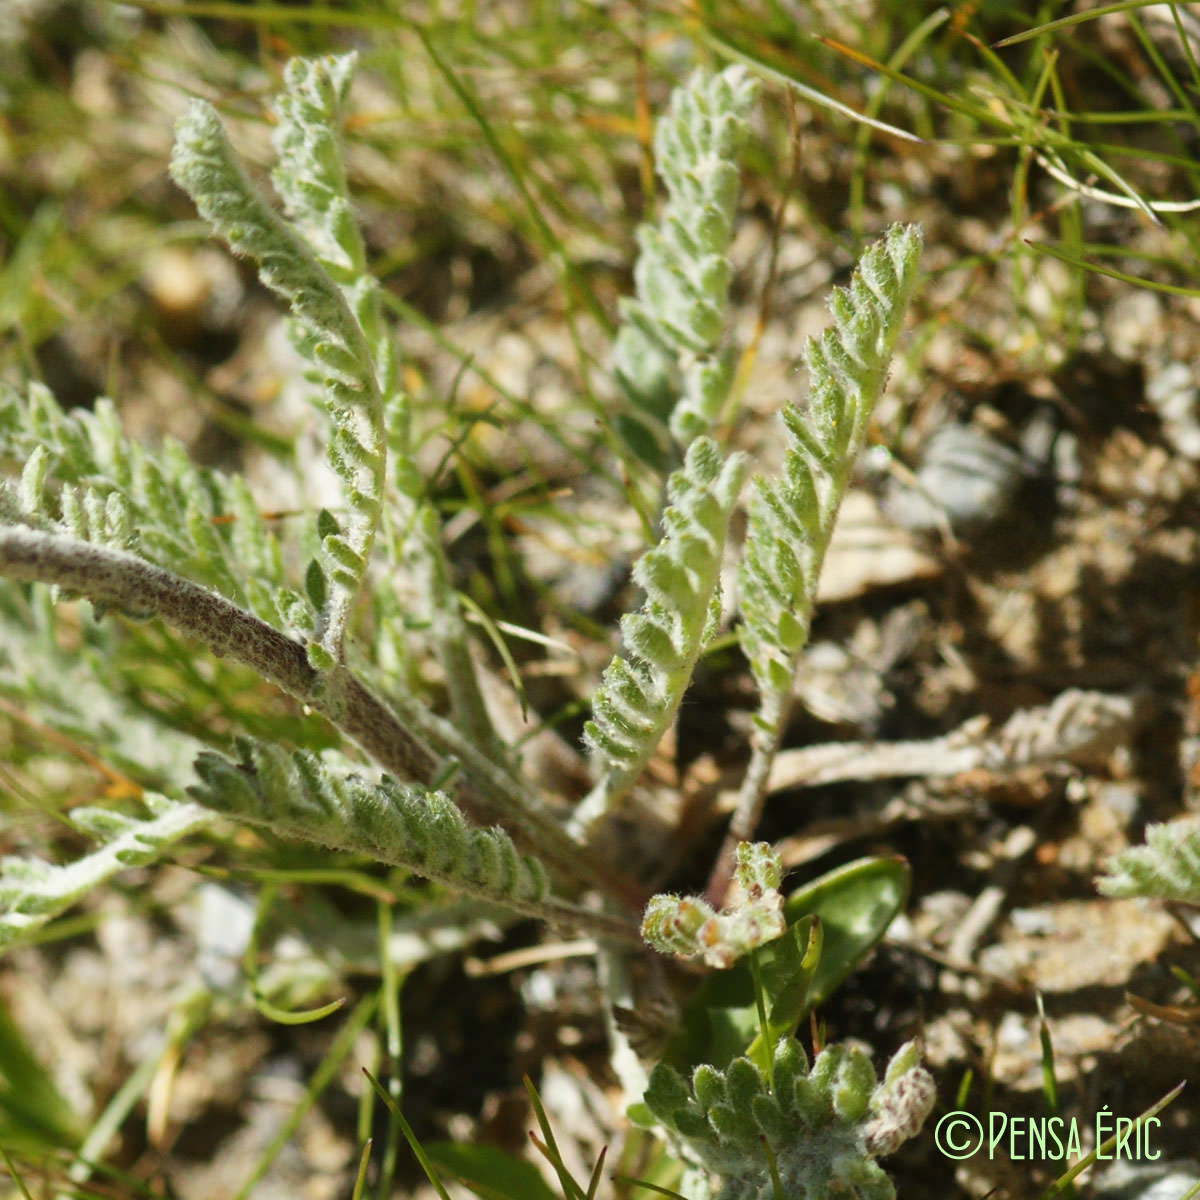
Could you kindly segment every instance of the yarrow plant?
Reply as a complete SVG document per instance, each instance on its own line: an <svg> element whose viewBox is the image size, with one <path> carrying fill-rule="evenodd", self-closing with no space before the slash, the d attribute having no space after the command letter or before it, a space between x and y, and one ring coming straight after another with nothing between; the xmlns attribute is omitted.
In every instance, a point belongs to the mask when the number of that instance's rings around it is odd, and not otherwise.
<svg viewBox="0 0 1200 1200"><path fill-rule="evenodd" d="M795 1032L819 937L785 908L779 859L752 836L786 718L824 554L916 281L920 235L898 226L865 253L848 289L833 293L833 327L805 350L811 393L785 409L786 451L781 474L753 479L738 586L739 638L761 696L750 765L727 842L704 897L648 896L599 850L598 833L636 789L721 621L720 575L751 463L716 436L731 401L733 350L725 327L739 150L747 138L756 85L742 68L696 76L676 93L654 143L668 198L660 221L640 230L635 296L624 304L613 364L626 401L617 421L662 482L665 505L656 539L633 567L645 601L621 622L621 648L603 674L584 735L595 785L565 821L492 725L416 452L418 439L347 188L339 129L355 62L349 56L293 61L276 107L274 185L284 205L281 216L246 174L214 108L196 100L179 123L170 172L212 228L287 304L343 499L337 512L315 511L294 547L266 526L245 480L194 466L175 442L150 450L125 436L114 403L66 414L44 386L0 390L0 506L0 614L13 633L0 652L0 681L53 724L101 740L148 816L89 806L70 816L100 847L65 866L9 857L0 874L0 946L29 935L122 868L151 862L219 816L414 872L484 902L591 935L613 963L652 948L724 971L773 951L776 974L757 972L759 1011L787 1012L739 1056L696 1066L689 1081L666 1061L655 1067L637 1117L659 1128L685 1164L687 1200L893 1194L876 1161L918 1130L934 1098L912 1044L897 1053L881 1085L862 1049L827 1045L810 1067ZM130 646L145 647L151 621L210 651L216 671L247 669L328 721L318 736L303 715L276 727L248 716L231 755L219 732L173 728L111 674ZM382 646L399 643L419 628L447 683L445 716L414 696ZM90 600L79 653L65 653L56 635L61 600ZM411 579L419 612L399 613L379 574L383 563ZM355 636L365 613L371 638Z"/></svg>
<svg viewBox="0 0 1200 1200"><path fill-rule="evenodd" d="M773 1200L800 1195L806 1200L835 1200L839 1195L884 1200L896 1194L874 1157L888 1154L919 1131L936 1098L932 1078L919 1065L916 1043L905 1044L892 1059L880 1084L868 1055L858 1046L831 1045L822 1050L811 1066L798 1042L791 1038L778 1042L767 1073L748 1058L736 1058L723 1072L705 1064L696 1068L689 1083L669 1064L655 1066L645 1098L645 1108L681 1146L681 1155L700 1169L699 1195L713 1175L723 1180L715 1200Z"/></svg>

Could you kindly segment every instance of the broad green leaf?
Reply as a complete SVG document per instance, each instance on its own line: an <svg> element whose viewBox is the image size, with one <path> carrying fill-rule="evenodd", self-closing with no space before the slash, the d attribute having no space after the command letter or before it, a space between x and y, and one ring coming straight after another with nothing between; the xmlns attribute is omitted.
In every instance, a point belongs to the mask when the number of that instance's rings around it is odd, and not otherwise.
<svg viewBox="0 0 1200 1200"><path fill-rule="evenodd" d="M51 1074L41 1063L23 1033L11 1018L6 1006L0 1006L0 1137L8 1148L25 1153L42 1153L78 1145L84 1132L78 1116L56 1087Z"/></svg>
<svg viewBox="0 0 1200 1200"><path fill-rule="evenodd" d="M533 1164L493 1146L440 1142L425 1146L426 1152L441 1174L456 1179L485 1200L560 1200Z"/></svg>
<svg viewBox="0 0 1200 1200"><path fill-rule="evenodd" d="M787 934L759 950L761 979L770 1005L766 1030L760 1030L746 1053L764 1072L770 1072L775 1047L780 1038L794 1034L809 1008L812 983L822 961L824 933L820 918L810 913L789 926Z"/></svg>
<svg viewBox="0 0 1200 1200"><path fill-rule="evenodd" d="M823 952L810 989L809 1007L817 1007L825 1001L877 943L907 900L911 879L911 869L904 858L862 858L825 875L806 887L792 893L785 902L785 914L789 924L811 914L819 917L823 932Z"/></svg>

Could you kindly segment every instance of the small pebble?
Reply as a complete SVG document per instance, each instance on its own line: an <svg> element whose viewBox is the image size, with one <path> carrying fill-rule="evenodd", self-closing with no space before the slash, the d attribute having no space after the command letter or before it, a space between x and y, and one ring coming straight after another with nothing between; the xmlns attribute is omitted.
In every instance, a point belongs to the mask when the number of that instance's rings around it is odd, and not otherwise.
<svg viewBox="0 0 1200 1200"><path fill-rule="evenodd" d="M894 480L884 506L889 516L902 527L915 532L933 532L947 525L956 532L988 524L1004 516L1024 476L1022 455L986 434L969 426L951 425L936 430L924 446L915 475L915 485Z"/></svg>

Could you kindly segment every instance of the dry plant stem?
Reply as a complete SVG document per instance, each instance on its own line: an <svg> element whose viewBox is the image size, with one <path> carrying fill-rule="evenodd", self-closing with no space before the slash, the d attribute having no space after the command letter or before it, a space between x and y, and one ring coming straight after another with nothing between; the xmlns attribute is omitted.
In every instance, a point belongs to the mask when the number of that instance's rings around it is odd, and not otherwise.
<svg viewBox="0 0 1200 1200"><path fill-rule="evenodd" d="M738 797L729 831L705 896L715 908L722 903L732 875L733 855L739 841L751 838L768 793L835 782L904 776L947 777L974 770L1002 772L1049 761L1083 761L1108 754L1117 745L1125 744L1146 713L1146 697L1067 689L1048 706L1017 711L999 730L989 731L987 718L974 717L946 736L927 740L892 743L834 743L777 752L777 745L754 754ZM786 711L777 727L786 725Z"/></svg>
<svg viewBox="0 0 1200 1200"><path fill-rule="evenodd" d="M852 780L858 781L895 777L949 777L971 771L1007 772L1038 764L1065 761L1084 763L1107 757L1117 747L1126 745L1148 712L1147 697L1070 689L1059 694L1049 706L1018 710L998 729L990 729L987 717L973 717L946 736L919 741L831 743L782 751L776 756L767 779L767 793Z"/></svg>
<svg viewBox="0 0 1200 1200"><path fill-rule="evenodd" d="M396 714L343 665L319 673L309 664L304 646L216 593L124 552L43 531L0 525L0 574L23 581L56 584L100 604L142 614L160 616L182 632L204 643L216 655L229 657L256 670L264 678L323 715L398 779L429 783L440 765L433 753L398 720ZM516 819L516 835L533 833L536 850L567 879L581 880L632 906L640 897L640 890L614 876L541 814L511 811L517 807L510 788L507 793L499 807ZM498 805L488 803L469 773L471 762L464 760L465 771L456 788L456 799L473 819L484 823L493 819ZM606 918L604 936L613 936L611 924L625 925ZM576 909L566 919L578 925Z"/></svg>

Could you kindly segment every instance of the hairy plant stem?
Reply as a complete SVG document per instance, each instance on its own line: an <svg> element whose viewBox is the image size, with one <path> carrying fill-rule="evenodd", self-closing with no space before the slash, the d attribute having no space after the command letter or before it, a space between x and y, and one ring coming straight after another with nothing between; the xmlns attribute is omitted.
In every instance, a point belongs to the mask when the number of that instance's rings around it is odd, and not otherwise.
<svg viewBox="0 0 1200 1200"><path fill-rule="evenodd" d="M210 590L127 553L58 534L18 526L0 525L0 574L22 581L56 584L99 605L162 618L182 632L204 643L212 653L239 661L325 717L398 779L430 784L442 765L437 755L385 703L342 664L321 672L310 666L304 645ZM457 801L478 824L501 819L514 835L568 881L581 881L617 899L625 910L634 909L643 897L638 887L616 877L585 848L572 840L547 814L531 809L513 781L439 723L439 742L448 743L464 769L453 792ZM600 936L613 937L613 927L637 928L602 916ZM572 923L585 926L589 911L568 906Z"/></svg>
<svg viewBox="0 0 1200 1200"><path fill-rule="evenodd" d="M778 751L791 707L790 694L775 693L765 698L764 714L773 732L757 730L752 745L751 759L738 794L737 804L720 851L716 859L705 890L705 898L716 909L722 909L734 872L738 844L752 837L760 820L767 795L770 772Z"/></svg>

